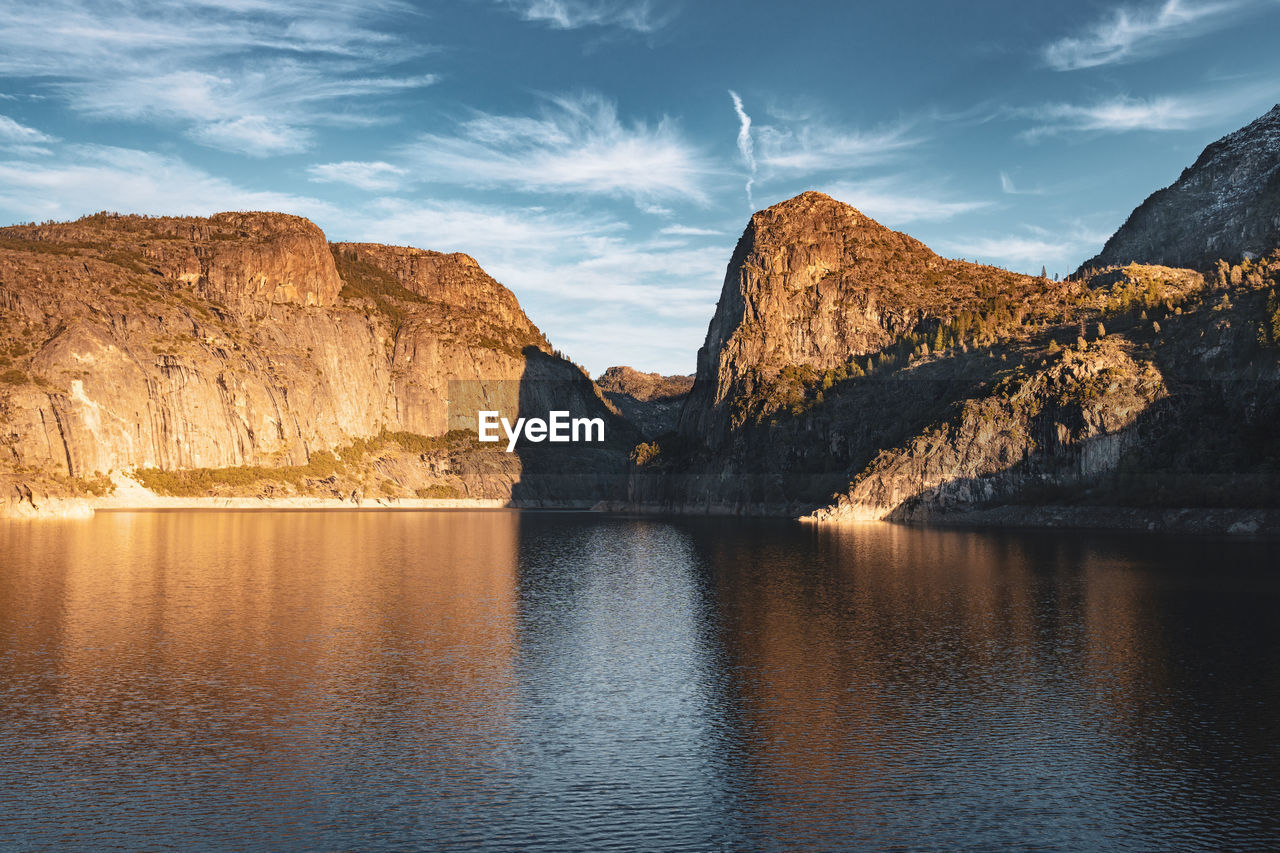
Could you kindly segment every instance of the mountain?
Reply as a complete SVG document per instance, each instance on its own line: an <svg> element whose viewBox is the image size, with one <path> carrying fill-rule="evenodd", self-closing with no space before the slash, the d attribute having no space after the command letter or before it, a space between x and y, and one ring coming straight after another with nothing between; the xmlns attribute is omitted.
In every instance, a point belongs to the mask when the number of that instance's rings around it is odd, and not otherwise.
<svg viewBox="0 0 1280 853"><path fill-rule="evenodd" d="M1280 506L1279 311L1268 289L1280 281L1280 254L1239 266L1220 284L1193 270L1136 264L1061 283L939 257L918 241L879 225L849 206L817 193L807 193L753 215L730 261L720 299L699 356L696 383L680 416L679 435L644 445L633 458L631 496L636 502L674 511L780 514L822 521L960 519L1001 512L1003 524L1031 518L1048 507L1078 520L1084 507Z"/></svg>
<svg viewBox="0 0 1280 853"><path fill-rule="evenodd" d="M328 243L319 228L303 218L271 213L226 213L207 218L156 218L100 214L69 223L0 228L0 475L22 494L68 494L110 490L109 472L138 470L145 483L167 494L367 495L384 499L419 496L541 500L596 499L624 470L634 431L606 405L582 370L557 355L511 294L468 256L370 244ZM586 447L569 467L547 445L512 455L474 441L477 410L543 415L554 407L608 419L611 447Z"/></svg>
<svg viewBox="0 0 1280 853"><path fill-rule="evenodd" d="M33 512L48 499L146 487L165 495L234 497L479 498L520 505L605 506L628 510L773 515L823 522L890 520L959 523L1123 525L1248 532L1280 529L1280 239L1273 230L1277 110L1211 146L1175 185L1147 200L1099 257L1062 283L949 258L821 193L807 192L752 215L729 261L694 377L666 377L615 366L596 382L553 350L510 292L465 255L369 244L329 243L314 223L277 213L226 213L205 219L96 215L75 222L0 228L0 487L6 512ZM478 410L528 416L563 409L607 422L602 444L525 444L515 453L475 440Z"/></svg>
<svg viewBox="0 0 1280 853"><path fill-rule="evenodd" d="M850 369L857 356L884 357L914 335L911 346L927 345L941 328L946 341L989 337L998 326L1050 311L1053 295L1067 287L996 268L942 258L910 236L888 229L849 206L818 192L807 192L753 215L734 251L704 346L699 351L695 386L680 422L681 433L719 447L748 409L768 409L791 392L786 372L803 369L820 374Z"/></svg>
<svg viewBox="0 0 1280 853"><path fill-rule="evenodd" d="M1253 122L1209 145L1173 184L1150 195L1106 243L1101 253L1082 264L1082 271L1137 262L1207 270L1220 259L1233 265L1247 258L1259 258L1280 244L1280 104Z"/></svg>
<svg viewBox="0 0 1280 853"><path fill-rule="evenodd" d="M605 398L615 405L622 416L634 424L646 438L653 438L675 430L685 398L693 387L694 376L665 376L655 373L642 373L628 366L614 366L605 370L596 381Z"/></svg>

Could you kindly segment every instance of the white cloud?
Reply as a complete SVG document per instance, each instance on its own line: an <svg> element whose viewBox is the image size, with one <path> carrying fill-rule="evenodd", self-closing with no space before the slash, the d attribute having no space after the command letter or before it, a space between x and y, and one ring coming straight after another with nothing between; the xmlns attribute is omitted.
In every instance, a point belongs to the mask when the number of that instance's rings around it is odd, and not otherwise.
<svg viewBox="0 0 1280 853"><path fill-rule="evenodd" d="M208 146L255 156L266 156L304 151L311 146L312 133L307 130L272 121L263 116L249 115L238 118L198 125L190 135L195 140Z"/></svg>
<svg viewBox="0 0 1280 853"><path fill-rule="evenodd" d="M824 188L824 192L851 205L882 224L896 228L910 223L924 221L941 221L991 206L991 201L943 199L932 196L929 190L903 184L893 179L875 179L861 182L839 182Z"/></svg>
<svg viewBox="0 0 1280 853"><path fill-rule="evenodd" d="M757 169L757 164L754 153L754 147L751 131L752 120L745 111L743 103L739 95L734 90L729 90L733 106L740 123L737 139L738 148L748 172L745 188L748 204L753 207L752 188L755 180Z"/></svg>
<svg viewBox="0 0 1280 853"><path fill-rule="evenodd" d="M719 230L694 227L677 224L673 224L662 228L659 233L666 235L681 236L723 236L724 232Z"/></svg>
<svg viewBox="0 0 1280 853"><path fill-rule="evenodd" d="M514 258L529 252L569 251L586 239L612 235L627 229L626 224L608 217L590 216L567 210L549 211L543 208L514 205L495 206L444 200L415 200L387 197L373 200L364 208L343 219L343 239L359 239L418 246L443 251L465 251L479 258L500 254Z"/></svg>
<svg viewBox="0 0 1280 853"><path fill-rule="evenodd" d="M972 261L995 264L1033 274L1039 273L1041 267L1070 271L1084 258L1095 253L1110 235L1077 220L1052 228L1029 224L1022 227L1023 233L994 238L988 237L961 238L941 243L940 248Z"/></svg>
<svg viewBox="0 0 1280 853"><path fill-rule="evenodd" d="M1096 132L1111 133L1135 131L1162 131L1181 130L1200 126L1223 112L1222 104L1199 98L1162 97L1138 100L1123 95L1089 105L1079 105L1060 103L1050 104L1024 111L1039 123L1022 133L1022 138L1033 141L1040 137L1066 132Z"/></svg>
<svg viewBox="0 0 1280 853"><path fill-rule="evenodd" d="M480 112L460 124L456 135L426 134L400 152L423 180L436 183L537 192L576 193L631 197L643 203L673 199L706 200L702 182L711 169L700 152L687 142L668 118L651 125L638 122L628 125L619 120L615 103L596 94L549 98L539 117L497 115Z"/></svg>
<svg viewBox="0 0 1280 853"><path fill-rule="evenodd" d="M51 78L51 87L75 110L90 116L173 125L201 144L259 156L294 152L310 146L315 126L385 123L372 99L435 82L431 75L406 78L383 73L395 63L424 51L386 28L385 15L413 13L397 0L371 0L361 3L338 0L259 2L252 0L201 0L180 4L154 0L47 0L8 9L0 37L0 76Z"/></svg>
<svg viewBox="0 0 1280 853"><path fill-rule="evenodd" d="M1011 265L1016 268L1027 268L1032 266L1051 264L1065 259L1072 251L1074 243L1014 236L1002 238L981 238L964 241L944 243L944 246L964 255L970 261L1003 265Z"/></svg>
<svg viewBox="0 0 1280 853"><path fill-rule="evenodd" d="M7 4L4 29L0 29L0 75L86 79L198 67L215 60L263 51L298 57L317 55L340 58L355 64L373 61L391 62L421 51L378 26L387 13L406 14L409 8L396 0L370 0L363 2L284 0L277 2L199 2L175 3L164 0L43 0L38 4Z"/></svg>
<svg viewBox="0 0 1280 853"><path fill-rule="evenodd" d="M310 180L319 183L345 183L361 189L376 191L394 190L401 186L407 170L383 161L366 162L356 161L345 161L335 163L319 164L309 167Z"/></svg>
<svg viewBox="0 0 1280 853"><path fill-rule="evenodd" d="M567 30L588 27L614 27L641 33L651 33L666 25L670 16L658 14L649 0L506 0L503 4L528 21L543 23L555 29Z"/></svg>
<svg viewBox="0 0 1280 853"><path fill-rule="evenodd" d="M15 120L0 114L0 143L8 144L27 145L54 142L54 138L40 131L20 123Z"/></svg>
<svg viewBox="0 0 1280 853"><path fill-rule="evenodd" d="M999 175L1002 193L1009 195L1041 195L1045 194L1045 190L1038 188L1024 188L1016 186L1011 176L1006 171L1001 171Z"/></svg>
<svg viewBox="0 0 1280 853"><path fill-rule="evenodd" d="M198 169L176 158L130 149L101 146L67 146L59 160L0 160L0 212L11 220L69 219L100 210L111 210L158 215L205 215L224 210L276 210L314 217L336 216L336 209L321 201L285 193L248 190Z"/></svg>
<svg viewBox="0 0 1280 853"><path fill-rule="evenodd" d="M920 140L908 136L905 128L900 127L869 132L837 130L814 123L795 129L761 125L756 133L759 143L758 159L761 165L778 172L815 172L851 169L885 161L904 150L919 144Z"/></svg>
<svg viewBox="0 0 1280 853"><path fill-rule="evenodd" d="M1164 51L1177 41L1208 32L1231 23L1233 13L1248 4L1243 2L1190 2L1184 0L1166 0L1159 5L1142 9L1121 8L1114 10L1110 17L1093 25L1082 35L1063 38L1046 46L1043 51L1045 62L1055 70L1066 71L1134 61Z"/></svg>

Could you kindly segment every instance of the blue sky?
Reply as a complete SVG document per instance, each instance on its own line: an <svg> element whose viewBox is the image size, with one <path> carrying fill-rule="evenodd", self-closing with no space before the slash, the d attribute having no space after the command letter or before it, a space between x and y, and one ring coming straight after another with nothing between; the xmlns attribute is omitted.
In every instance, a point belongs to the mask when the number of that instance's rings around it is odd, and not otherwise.
<svg viewBox="0 0 1280 853"><path fill-rule="evenodd" d="M47 0L0 4L0 223L70 218L103 209L158 214L205 214L228 209L277 209L312 217L333 240L369 240L469 253L517 294L526 310L557 346L596 373L613 364L690 373L720 289L728 257L751 212L810 188L827 192L944 253L1030 272L1067 272L1093 253L1146 195L1175 179L1207 143L1255 118L1280 100L1280 0L1034 3L1018 2L779 3L709 0L467 0L415 4L396 0Z"/></svg>

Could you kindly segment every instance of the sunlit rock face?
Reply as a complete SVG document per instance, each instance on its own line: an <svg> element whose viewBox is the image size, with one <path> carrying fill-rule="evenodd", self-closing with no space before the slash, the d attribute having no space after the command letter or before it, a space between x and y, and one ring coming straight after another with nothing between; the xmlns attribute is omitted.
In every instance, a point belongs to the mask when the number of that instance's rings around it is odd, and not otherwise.
<svg viewBox="0 0 1280 853"><path fill-rule="evenodd" d="M303 218L273 213L225 213L206 218L155 218L101 214L68 223L0 228L0 450L9 481L41 480L47 491L58 484L49 479L136 468L178 469L305 465L316 454L389 432L433 437L471 428L478 408L512 413L533 405L615 418L580 368L557 356L509 290L486 274L470 256L367 244L329 244L317 226ZM449 477L449 492L505 499L521 477L521 459L418 460L412 459ZM411 465L387 465L378 478L408 488L385 492L411 495L419 476ZM616 451L615 467L625 465L626 451Z"/></svg>
<svg viewBox="0 0 1280 853"><path fill-rule="evenodd" d="M995 268L940 257L917 239L882 226L853 207L816 192L807 192L753 215L729 262L721 296L698 357L697 382L680 421L681 432L718 447L728 436L731 400L752 393L784 368L803 365L821 371L839 367L852 357L877 353L923 324L948 316L996 292L1023 301L1039 297L1044 288L1041 280Z"/></svg>
<svg viewBox="0 0 1280 853"><path fill-rule="evenodd" d="M922 520L996 505L1115 500L1131 505L1267 505L1280 500L1280 481L1266 475L1279 442L1274 386L1280 379L1275 312L1268 290L1280 284L1280 258L1273 244L1259 260L1207 277L1197 270L1136 264L1058 282L937 256L917 240L882 227L851 207L817 193L806 193L753 215L734 253L698 365L697 381L681 413L679 437L637 453L632 492L637 500L680 511L797 515L821 521Z"/></svg>

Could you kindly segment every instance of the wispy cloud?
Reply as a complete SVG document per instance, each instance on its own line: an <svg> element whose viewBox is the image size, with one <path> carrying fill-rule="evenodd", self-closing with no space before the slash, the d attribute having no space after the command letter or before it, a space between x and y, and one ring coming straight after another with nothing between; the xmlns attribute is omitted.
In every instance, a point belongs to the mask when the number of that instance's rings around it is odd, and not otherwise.
<svg viewBox="0 0 1280 853"><path fill-rule="evenodd" d="M65 146L56 160L17 159L0 162L0 212L11 220L68 219L103 209L152 214L207 215L218 211L243 209L278 210L316 217L333 216L338 212L325 202L291 194L247 189L192 166L178 158L130 149L93 145Z"/></svg>
<svg viewBox="0 0 1280 853"><path fill-rule="evenodd" d="M1160 97L1148 99L1135 99L1124 95L1086 105L1058 103L1045 105L1024 111L1039 123L1021 134L1022 138L1031 141L1049 135L1071 132L1089 132L1112 133L1139 131L1162 131L1183 130L1201 125L1221 112L1221 105L1199 98Z"/></svg>
<svg viewBox="0 0 1280 853"><path fill-rule="evenodd" d="M815 123L807 123L797 128L781 127L773 125L760 126L757 131L759 146L758 160L761 166L776 172L799 172L810 173L850 169L883 162L920 143L920 139L909 135L905 126L866 132L835 129Z"/></svg>
<svg viewBox="0 0 1280 853"><path fill-rule="evenodd" d="M1002 192L1008 195L1043 195L1045 190L1038 188L1026 188L1016 186L1011 176L1005 171L1000 171L999 176Z"/></svg>
<svg viewBox="0 0 1280 853"><path fill-rule="evenodd" d="M702 181L712 169L700 152L681 135L674 122L664 117L654 124L622 122L615 103L597 94L548 97L539 116L507 116L480 112L460 123L456 135L426 134L399 152L423 180L436 183L537 192L575 193L630 197L644 204L669 199L706 200Z"/></svg>
<svg viewBox="0 0 1280 853"><path fill-rule="evenodd" d="M312 145L314 127L382 122L373 99L436 82L431 75L404 77L385 73L393 64L424 51L388 29L387 14L414 14L398 0L337 0L261 2L254 0L206 0L181 4L152 0L48 0L39 4L12 5L0 30L0 76L49 79L51 88L81 114L174 126L201 144L259 156L296 152Z"/></svg>
<svg viewBox="0 0 1280 853"><path fill-rule="evenodd" d="M0 114L0 144L32 145L53 142L54 138L34 128L24 125L9 117Z"/></svg>
<svg viewBox="0 0 1280 853"><path fill-rule="evenodd" d="M969 200L938 198L925 188L888 178L856 182L839 182L823 188L826 193L855 207L865 214L890 227L897 227L915 222L948 220L960 215L990 207L992 202L981 200Z"/></svg>
<svg viewBox="0 0 1280 853"><path fill-rule="evenodd" d="M719 230L687 226L678 224L673 224L660 229L660 234L675 236L723 236L724 232Z"/></svg>
<svg viewBox="0 0 1280 853"><path fill-rule="evenodd" d="M1087 226L1079 221L1070 221L1054 229L1032 225L1024 225L1021 233L998 237L983 237L961 238L941 243L938 248L969 260L995 264L1034 274L1043 266L1061 271L1071 271L1081 260L1099 250L1109 235Z"/></svg>
<svg viewBox="0 0 1280 853"><path fill-rule="evenodd" d="M745 187L748 205L754 207L752 188L756 177L757 167L754 151L754 145L751 133L751 118L746 112L740 96L732 90L728 90L736 114L739 120L739 131L737 137L737 146L744 163L748 170L748 174Z"/></svg>
<svg viewBox="0 0 1280 853"><path fill-rule="evenodd" d="M1222 2L1188 2L1184 0L1165 0L1161 5L1142 8L1118 8L1107 18L1094 24L1080 35L1063 38L1048 45L1042 51L1047 66L1060 71L1068 71L1134 61L1163 52L1180 40L1210 32L1232 22L1235 13L1252 4L1241 0Z"/></svg>
<svg viewBox="0 0 1280 853"><path fill-rule="evenodd" d="M357 161L344 161L340 162L314 165L308 169L311 181L321 183L344 183L364 190L375 191L394 190L403 184L408 170L382 161L367 162Z"/></svg>
<svg viewBox="0 0 1280 853"><path fill-rule="evenodd" d="M1061 261L1072 251L1073 243L1040 239L1032 237L1011 236L994 238L981 238L944 244L944 246L964 255L968 260L986 263L993 263L1025 269L1037 265L1047 265Z"/></svg>
<svg viewBox="0 0 1280 853"><path fill-rule="evenodd" d="M651 33L665 26L671 17L670 13L659 13L650 0L501 0L502 4L514 11L527 21L542 23L556 29L568 30L589 27L612 27L642 33Z"/></svg>

